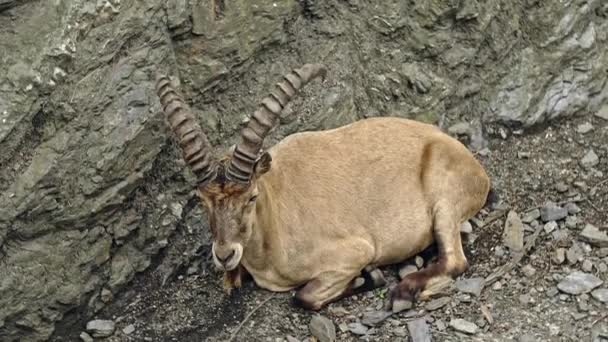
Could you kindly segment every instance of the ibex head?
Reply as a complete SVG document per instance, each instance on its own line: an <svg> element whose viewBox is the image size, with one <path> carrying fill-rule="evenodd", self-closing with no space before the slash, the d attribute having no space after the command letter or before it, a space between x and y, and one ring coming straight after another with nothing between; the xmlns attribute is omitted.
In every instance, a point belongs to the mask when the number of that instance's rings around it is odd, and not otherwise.
<svg viewBox="0 0 608 342"><path fill-rule="evenodd" d="M324 66L317 64L307 64L286 75L282 81L276 84L276 88L261 103L242 132L240 141L226 159L218 160L211 155L211 148L205 134L198 124L191 110L185 103L180 95L173 87L167 76L157 75L156 90L169 124L177 139L184 158L197 178L199 196L206 211L213 238L212 251L214 263L217 267L226 271L234 270L239 264L244 251L251 236L256 213L256 200L258 195L257 180L271 168L271 156L267 153L260 154L264 139L276 123L279 114L301 87L317 76L325 77L326 70Z"/></svg>

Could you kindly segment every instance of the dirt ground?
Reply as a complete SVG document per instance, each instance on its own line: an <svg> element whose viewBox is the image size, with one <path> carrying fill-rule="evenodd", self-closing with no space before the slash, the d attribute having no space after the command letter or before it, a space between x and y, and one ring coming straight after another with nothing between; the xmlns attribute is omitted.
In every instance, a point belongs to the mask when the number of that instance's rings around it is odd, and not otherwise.
<svg viewBox="0 0 608 342"><path fill-rule="evenodd" d="M338 341L409 341L407 322L422 316L428 323L433 341L590 341L592 336L608 333L608 303L602 303L587 294L572 297L557 290L556 285L569 272L593 265L590 272L604 281L602 288L608 287L608 272L600 264L608 264L608 250L579 242L578 235L586 222L605 230L608 226L608 122L590 114L572 119L555 122L534 132L508 134L504 139L496 129L489 140L489 154L477 156L486 167L501 197L503 208L515 210L522 216L549 200L556 202L574 201L581 210L576 216L577 222L573 228L565 228L563 220L559 222L561 235L541 231L530 251L511 272L485 288L479 297L455 291L449 294L449 303L431 312L425 308L428 302L421 302L412 310L395 314L374 327L369 327L365 335L356 335L348 330L348 323L357 323L366 312L378 310L383 305L386 288L349 298L330 305L318 313L334 321ZM116 333L106 341L229 341L285 341L289 336L302 341L311 341L309 322L315 314L293 306L291 302L292 292L275 294L260 289L250 282L229 297L221 291L221 274L212 267L207 251L200 256L204 261L196 271L184 269L163 286L160 272L153 268L137 277L130 289L114 299L114 303L100 312L96 317L117 321ZM471 266L461 278L487 277L509 261L511 256L503 244L502 234L506 215L504 211L484 211L477 216L486 222L493 216L499 218L481 228L474 224L472 233L463 242ZM87 322L79 322L61 328L53 339L57 341L76 340ZM572 249L574 244L581 246L577 260L557 264L552 256L558 248ZM456 331L448 324L452 318L462 318L477 325L480 329L472 336ZM600 163L591 170L584 169L579 162L591 147L599 157ZM396 283L398 266L382 269L390 283ZM592 123L593 129L584 135L578 131L582 123ZM128 335L122 330L131 323L136 330ZM530 237L534 228L526 226L526 239ZM601 336L593 341L603 341Z"/></svg>

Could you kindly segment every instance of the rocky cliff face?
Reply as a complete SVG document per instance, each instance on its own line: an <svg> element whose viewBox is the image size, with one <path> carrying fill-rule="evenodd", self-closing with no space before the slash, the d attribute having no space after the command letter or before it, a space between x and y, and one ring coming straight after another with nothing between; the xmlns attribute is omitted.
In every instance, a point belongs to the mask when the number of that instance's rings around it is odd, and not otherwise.
<svg viewBox="0 0 608 342"><path fill-rule="evenodd" d="M293 132L334 127L369 116L396 115L446 125L463 121L472 123L475 148L484 148L483 135L530 127L550 119L593 112L608 104L608 4L600 0L562 1L370 1L149 0L62 0L50 1L0 0L0 215L0 340L44 340L53 332L54 326L69 311L85 315L98 311L138 273L150 267L153 257L176 242L175 229L182 229L205 250L208 239L203 216L192 197L193 176L184 167L166 128L153 88L154 71L159 68L176 77L212 141L219 148L234 143L241 125L267 91L288 70L308 62L323 62L330 68L325 84L314 83L287 109L269 144Z"/></svg>

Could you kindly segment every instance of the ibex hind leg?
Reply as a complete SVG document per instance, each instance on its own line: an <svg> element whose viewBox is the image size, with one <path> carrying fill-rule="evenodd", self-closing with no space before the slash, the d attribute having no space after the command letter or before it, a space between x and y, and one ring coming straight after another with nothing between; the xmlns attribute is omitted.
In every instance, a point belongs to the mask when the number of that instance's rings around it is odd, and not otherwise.
<svg viewBox="0 0 608 342"><path fill-rule="evenodd" d="M418 298L424 298L432 295L433 285L439 284L450 278L454 278L463 273L467 269L468 265L463 249L460 234L458 216L453 213L453 206L448 204L437 204L435 212L433 230L438 249L438 256L437 261L420 271L409 274L395 287L391 291L390 295L389 308L392 307L392 303L397 300L404 300L413 302Z"/></svg>

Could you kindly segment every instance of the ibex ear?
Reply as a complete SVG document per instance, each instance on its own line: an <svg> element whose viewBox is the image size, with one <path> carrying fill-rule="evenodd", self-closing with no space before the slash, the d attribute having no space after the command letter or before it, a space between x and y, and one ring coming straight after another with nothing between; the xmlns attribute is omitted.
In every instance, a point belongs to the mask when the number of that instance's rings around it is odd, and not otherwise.
<svg viewBox="0 0 608 342"><path fill-rule="evenodd" d="M256 177L258 177L264 174L270 170L271 166L272 158L268 152L266 152L259 157L255 164L254 169L254 170Z"/></svg>

